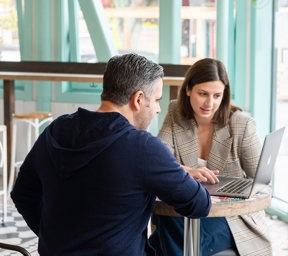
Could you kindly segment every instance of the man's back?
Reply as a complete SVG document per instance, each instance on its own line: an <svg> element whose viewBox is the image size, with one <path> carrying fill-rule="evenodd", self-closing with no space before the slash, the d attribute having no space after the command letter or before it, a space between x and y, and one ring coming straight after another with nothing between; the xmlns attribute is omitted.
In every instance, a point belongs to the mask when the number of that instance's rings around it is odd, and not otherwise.
<svg viewBox="0 0 288 256"><path fill-rule="evenodd" d="M143 131L139 131L129 124L125 118L117 113L97 113L80 109L75 114L61 117L57 120L42 134L22 166L16 185L12 193L12 197L18 209L34 232L39 235L39 254L44 255L97 255L137 255L148 250L146 229L156 195L168 203L177 204L184 214L197 215L207 215L210 207L207 203L207 192L196 182L183 172L166 148L158 139ZM40 211L38 198L27 200L24 206L26 185L33 191L39 189L43 195ZM195 207L186 209L184 205L189 201L195 201ZM29 179L21 176L21 172L29 172ZM196 202L202 200L206 202L200 206ZM195 191L190 190L195 187ZM183 198L185 192L187 196Z"/></svg>
<svg viewBox="0 0 288 256"><path fill-rule="evenodd" d="M20 169L11 197L30 228L39 236L39 252L41 256L64 255L134 255L140 256L153 253L147 241L146 230L155 196L174 207L180 214L192 217L202 217L208 215L211 205L209 194L204 187L190 177L180 166L170 152L159 139L145 132L154 116L162 111L159 103L162 97L164 71L161 66L137 54L130 53L119 56L114 56L108 61L103 78L103 88L100 107L94 112L80 109L73 114L59 117L43 132L29 153Z"/></svg>

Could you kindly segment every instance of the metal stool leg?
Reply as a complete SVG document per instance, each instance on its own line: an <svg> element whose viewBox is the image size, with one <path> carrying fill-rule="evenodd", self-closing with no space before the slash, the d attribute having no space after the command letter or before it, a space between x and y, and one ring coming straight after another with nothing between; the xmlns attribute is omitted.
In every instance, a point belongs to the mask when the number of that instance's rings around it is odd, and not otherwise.
<svg viewBox="0 0 288 256"><path fill-rule="evenodd" d="M7 130L5 125L0 125L0 131L1 135L0 140L0 168L2 171L2 190L0 190L1 195L3 195L3 217L2 221L4 225L7 219L7 164Z"/></svg>
<svg viewBox="0 0 288 256"><path fill-rule="evenodd" d="M16 143L17 127L15 121L13 122L12 135L12 140L11 155L10 172L9 182L8 187L8 193L10 193L12 189L14 183L16 168L15 169L16 157Z"/></svg>

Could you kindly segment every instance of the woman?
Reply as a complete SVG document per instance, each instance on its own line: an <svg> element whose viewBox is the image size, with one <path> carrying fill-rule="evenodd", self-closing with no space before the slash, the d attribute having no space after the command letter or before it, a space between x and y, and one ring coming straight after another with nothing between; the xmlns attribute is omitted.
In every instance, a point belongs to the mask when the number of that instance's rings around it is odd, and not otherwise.
<svg viewBox="0 0 288 256"><path fill-rule="evenodd" d="M231 91L228 77L224 64L217 60L206 58L196 62L187 72L177 101L171 101L168 112L160 132L159 136L173 153L186 171L194 178L201 182L218 183L217 174L244 177L254 178L261 149L261 144L257 133L254 119L237 107L231 104ZM262 211L249 215L221 218L207 218L201 219L201 246L200 250L202 256L208 256L227 249L232 249L240 255L272 255L271 244L267 235L268 231L265 221L265 213ZM157 230L150 237L150 242L160 255L183 255L183 218L179 217L155 216L151 219Z"/></svg>

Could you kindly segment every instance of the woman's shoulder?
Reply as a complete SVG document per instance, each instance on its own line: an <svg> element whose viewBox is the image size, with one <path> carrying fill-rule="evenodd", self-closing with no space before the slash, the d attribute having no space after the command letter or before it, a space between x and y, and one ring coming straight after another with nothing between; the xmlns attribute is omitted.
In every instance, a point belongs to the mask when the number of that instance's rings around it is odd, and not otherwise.
<svg viewBox="0 0 288 256"><path fill-rule="evenodd" d="M194 125L194 121L193 120L189 120L183 117L180 112L178 106L178 101L176 100L171 100L168 107L168 113L167 113L172 123L176 126L182 129L189 129Z"/></svg>
<svg viewBox="0 0 288 256"><path fill-rule="evenodd" d="M173 120L174 121L178 122L182 119L178 108L178 101L176 100L171 100L168 106L168 113Z"/></svg>
<svg viewBox="0 0 288 256"><path fill-rule="evenodd" d="M254 119L249 112L245 111L238 110L236 111L232 113L231 112L230 123L246 123L252 121L254 121Z"/></svg>
<svg viewBox="0 0 288 256"><path fill-rule="evenodd" d="M253 132L253 134L256 130L256 124L255 120L251 115L249 112L237 110L233 113L232 114L230 118L230 124L229 122L230 130L235 134L243 134L247 132Z"/></svg>
<svg viewBox="0 0 288 256"><path fill-rule="evenodd" d="M171 100L169 103L168 110L174 112L178 111L177 110L178 101L176 100Z"/></svg>

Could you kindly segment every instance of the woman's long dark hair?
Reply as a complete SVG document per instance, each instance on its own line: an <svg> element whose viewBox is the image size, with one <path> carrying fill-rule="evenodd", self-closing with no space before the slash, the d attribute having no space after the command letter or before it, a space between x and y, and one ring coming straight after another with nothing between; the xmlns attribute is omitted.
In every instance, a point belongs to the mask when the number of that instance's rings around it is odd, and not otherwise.
<svg viewBox="0 0 288 256"><path fill-rule="evenodd" d="M231 92L230 85L227 72L224 64L220 61L215 59L209 58L204 58L194 63L188 70L185 75L185 78L180 90L179 95L178 104L178 108L182 116L187 119L194 119L196 123L193 109L192 109L189 96L187 96L187 91L190 91L195 85L200 84L206 82L216 81L220 81L225 85L224 91L223 98L219 108L215 114L213 118L213 123L218 124L221 128L228 124L231 113L237 110L241 110L240 108L231 104Z"/></svg>

